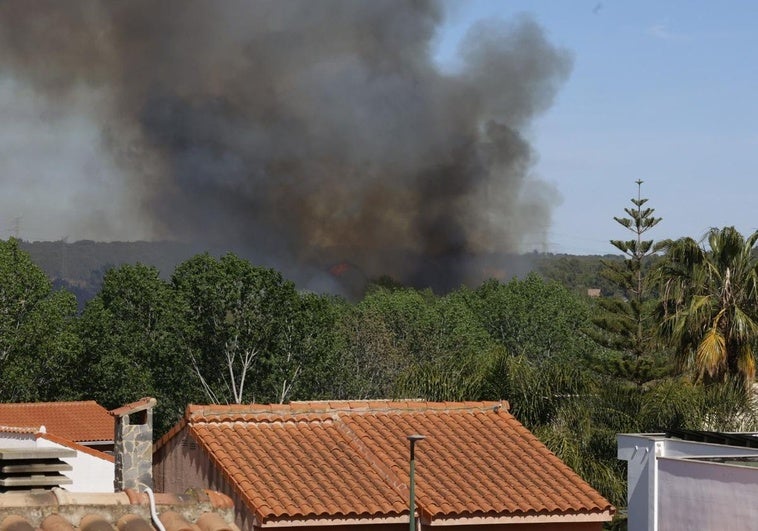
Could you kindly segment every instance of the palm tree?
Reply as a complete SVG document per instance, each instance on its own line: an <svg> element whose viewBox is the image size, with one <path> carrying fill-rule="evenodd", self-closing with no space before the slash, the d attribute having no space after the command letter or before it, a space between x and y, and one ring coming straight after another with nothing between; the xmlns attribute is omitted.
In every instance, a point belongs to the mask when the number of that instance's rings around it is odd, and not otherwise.
<svg viewBox="0 0 758 531"><path fill-rule="evenodd" d="M697 380L722 381L737 378L748 386L754 380L756 368L753 346L758 338L757 304L758 300L758 259L753 251L758 239L758 230L746 238L733 227L726 227L722 229L714 228L707 233L707 248L688 237L668 243L666 253L658 271L661 287L661 331L674 345L680 367L692 370Z"/></svg>

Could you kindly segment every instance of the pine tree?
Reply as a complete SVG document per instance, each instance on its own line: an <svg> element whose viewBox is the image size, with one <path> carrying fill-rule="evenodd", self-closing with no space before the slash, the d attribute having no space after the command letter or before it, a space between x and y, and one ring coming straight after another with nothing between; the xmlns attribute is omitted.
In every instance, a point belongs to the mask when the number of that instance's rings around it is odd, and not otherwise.
<svg viewBox="0 0 758 531"><path fill-rule="evenodd" d="M624 209L628 217L614 217L615 221L633 234L632 238L627 240L610 240L610 244L623 253L625 259L618 261L604 260L601 274L619 287L624 297L605 298L598 300L599 314L594 320L600 331L594 334L596 341L604 346L617 350L633 358L639 358L648 352L654 328L650 322L654 305L646 272L649 268L649 259L659 250L660 244L656 245L653 240L643 240L643 235L658 224L662 218L654 216L654 209L646 206L648 199L641 197L642 180L637 180L638 192L637 198L631 198L632 206Z"/></svg>

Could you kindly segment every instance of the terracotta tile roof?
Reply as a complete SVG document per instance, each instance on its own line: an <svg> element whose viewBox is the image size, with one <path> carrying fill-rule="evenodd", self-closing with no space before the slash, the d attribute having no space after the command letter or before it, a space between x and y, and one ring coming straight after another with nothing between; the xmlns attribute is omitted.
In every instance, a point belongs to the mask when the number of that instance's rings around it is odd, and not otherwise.
<svg viewBox="0 0 758 531"><path fill-rule="evenodd" d="M38 428L44 425L46 432L77 442L112 441L114 436L114 418L108 414L107 410L94 401L79 401L77 402L16 403L0 403L0 425L9 426Z"/></svg>
<svg viewBox="0 0 758 531"><path fill-rule="evenodd" d="M416 447L416 494L420 515L430 520L537 515L613 514L613 507L508 413L508 403L487 402L437 403L414 401L338 401L293 403L285 405L189 406L185 419L193 436L230 480L260 522L317 518L383 518L408 515L409 445L406 436L417 432L428 437Z"/></svg>
<svg viewBox="0 0 758 531"><path fill-rule="evenodd" d="M30 427L8 426L4 426L0 425L0 433L26 434L35 434L39 433L39 427Z"/></svg>
<svg viewBox="0 0 758 531"><path fill-rule="evenodd" d="M153 531L155 527L152 521L148 495L131 490L115 493L73 493L57 488L50 491L0 494L0 530L23 530L64 531L78 529ZM220 493L212 491L194 491L184 495L155 494L156 512L166 531L202 530L207 531L240 531L233 522L233 506L230 498Z"/></svg>

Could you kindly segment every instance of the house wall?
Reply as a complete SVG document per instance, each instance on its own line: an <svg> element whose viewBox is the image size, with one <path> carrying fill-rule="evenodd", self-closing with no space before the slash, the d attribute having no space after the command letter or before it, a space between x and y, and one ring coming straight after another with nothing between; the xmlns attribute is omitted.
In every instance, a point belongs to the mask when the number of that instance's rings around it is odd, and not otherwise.
<svg viewBox="0 0 758 531"><path fill-rule="evenodd" d="M655 510L657 503L657 478L656 455L662 455L664 442L643 436L627 435L618 435L618 458L628 462L627 471L627 479L628 531L657 531L657 516Z"/></svg>
<svg viewBox="0 0 758 531"><path fill-rule="evenodd" d="M76 457L61 459L71 466L73 470L62 472L72 480L72 484L64 486L66 490L73 492L114 492L114 464L108 461L77 450ZM47 440L42 437L37 438L34 434L24 434L2 433L0 437L0 448L59 448L70 449L69 447Z"/></svg>
<svg viewBox="0 0 758 531"><path fill-rule="evenodd" d="M659 475L659 529L687 529L692 531L705 530L745 529L758 521L758 469L752 467L728 465L717 463L678 459L660 458L658 463Z"/></svg>
<svg viewBox="0 0 758 531"><path fill-rule="evenodd" d="M618 444L618 458L627 461L628 499L628 531L654 531L672 529L662 524L660 512L668 507L663 501L664 489L669 487L660 481L660 464L664 458L669 461L679 458L703 456L717 456L721 457L734 456L758 455L758 449L680 440L666 437L662 434L619 434L617 438ZM727 467L731 470L736 467ZM688 527L677 527L683 529Z"/></svg>
<svg viewBox="0 0 758 531"><path fill-rule="evenodd" d="M72 480L72 484L65 486L65 490L73 492L87 492L91 493L100 492L114 492L114 463L78 450L75 457L61 459L72 466L72 470L63 473ZM38 438L36 445L41 448L70 448L42 438Z"/></svg>
<svg viewBox="0 0 758 531"><path fill-rule="evenodd" d="M232 487L220 471L213 464L185 426L182 430L161 447L153 456L153 479L156 492L167 492L182 493L189 489L212 489L228 495L233 500L235 511L235 522L243 531L253 529L253 519L245 503Z"/></svg>

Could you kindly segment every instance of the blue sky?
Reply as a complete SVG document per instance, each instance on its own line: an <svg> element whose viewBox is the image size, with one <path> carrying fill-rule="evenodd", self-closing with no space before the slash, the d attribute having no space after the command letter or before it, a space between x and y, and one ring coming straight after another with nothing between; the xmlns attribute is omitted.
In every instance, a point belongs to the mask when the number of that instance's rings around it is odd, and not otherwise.
<svg viewBox="0 0 758 531"><path fill-rule="evenodd" d="M667 2L450 0L446 4L446 22L440 33L437 55L439 62L453 69L457 42L474 21L489 18L509 19L520 14L530 14L543 28L550 42L572 52L574 63L572 72L550 109L537 119L528 133L539 157L533 173L558 188L563 201L554 211L552 225L546 228L548 245L534 241L534 248L558 253L589 254L615 252L608 240L626 238L625 230L613 221L636 193L635 180L644 179L643 196L664 220L648 235L656 240L686 236L700 238L709 227L734 225L744 233L758 229L755 212L758 159L758 30L758 2Z"/></svg>

